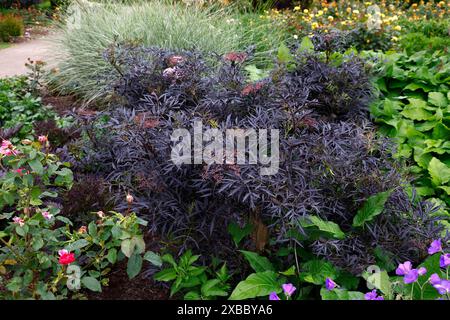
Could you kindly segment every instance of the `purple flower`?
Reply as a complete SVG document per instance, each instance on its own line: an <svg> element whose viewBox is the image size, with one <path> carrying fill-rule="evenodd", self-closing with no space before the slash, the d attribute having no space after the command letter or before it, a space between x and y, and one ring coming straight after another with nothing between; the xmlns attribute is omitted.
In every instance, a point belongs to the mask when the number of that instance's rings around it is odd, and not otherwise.
<svg viewBox="0 0 450 320"><path fill-rule="evenodd" d="M269 296L269 300L280 300L280 299L277 294L276 292L271 292Z"/></svg>
<svg viewBox="0 0 450 320"><path fill-rule="evenodd" d="M372 291L365 294L365 300L384 300L384 297L380 296L377 295L376 289L372 290Z"/></svg>
<svg viewBox="0 0 450 320"><path fill-rule="evenodd" d="M328 278L326 278L325 285L326 289L330 291L331 290L332 290L337 287L337 285L332 279Z"/></svg>
<svg viewBox="0 0 450 320"><path fill-rule="evenodd" d="M428 253L431 255L432 255L438 252L442 251L442 244L440 239L433 241L428 249Z"/></svg>
<svg viewBox="0 0 450 320"><path fill-rule="evenodd" d="M408 274L412 269L412 265L410 261L407 261L402 264L400 264L396 270L396 274L400 276L404 276Z"/></svg>
<svg viewBox="0 0 450 320"><path fill-rule="evenodd" d="M412 269L409 273L404 276L404 282L405 284L409 284L417 281L418 279L419 274L417 269Z"/></svg>
<svg viewBox="0 0 450 320"><path fill-rule="evenodd" d="M430 283L433 285L440 283L441 281L440 276L439 278L438 274L435 273L431 275L429 279Z"/></svg>
<svg viewBox="0 0 450 320"><path fill-rule="evenodd" d="M437 274L433 274L430 278L429 280L430 282L437 291L442 295L448 293L450 293L450 281L448 280L440 279L440 278Z"/></svg>
<svg viewBox="0 0 450 320"><path fill-rule="evenodd" d="M427 269L423 267L420 267L418 270L418 275L419 275L421 276L426 274L427 273Z"/></svg>
<svg viewBox="0 0 450 320"><path fill-rule="evenodd" d="M450 254L443 254L440 258L440 266L441 268L445 268L449 266L450 264Z"/></svg>
<svg viewBox="0 0 450 320"><path fill-rule="evenodd" d="M440 280L442 281L438 284L433 285L438 291L441 294L446 294L450 293L450 281L448 280Z"/></svg>
<svg viewBox="0 0 450 320"><path fill-rule="evenodd" d="M422 268L417 269L413 269L412 267L412 263L409 261L407 261L402 264L400 264L396 270L396 274L402 276L404 276L404 283L407 284L411 283L416 282L419 276L419 275L423 275L427 272L426 268L420 267Z"/></svg>
<svg viewBox="0 0 450 320"><path fill-rule="evenodd" d="M296 290L296 288L293 284L289 283L285 284L283 284L282 287L285 294L285 295L290 297Z"/></svg>

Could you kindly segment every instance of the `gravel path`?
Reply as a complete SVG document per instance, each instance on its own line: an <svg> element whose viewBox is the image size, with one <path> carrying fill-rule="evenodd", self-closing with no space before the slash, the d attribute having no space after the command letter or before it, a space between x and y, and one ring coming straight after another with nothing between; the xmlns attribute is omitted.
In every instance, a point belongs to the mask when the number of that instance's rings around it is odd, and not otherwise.
<svg viewBox="0 0 450 320"><path fill-rule="evenodd" d="M52 47L55 45L50 41L57 35L53 34L49 34L40 38L31 40L13 45L5 49L0 49L0 78L17 75L22 75L28 73L28 71L25 65L29 57L34 61L41 60L46 62L50 65L52 65L51 56L52 58Z"/></svg>

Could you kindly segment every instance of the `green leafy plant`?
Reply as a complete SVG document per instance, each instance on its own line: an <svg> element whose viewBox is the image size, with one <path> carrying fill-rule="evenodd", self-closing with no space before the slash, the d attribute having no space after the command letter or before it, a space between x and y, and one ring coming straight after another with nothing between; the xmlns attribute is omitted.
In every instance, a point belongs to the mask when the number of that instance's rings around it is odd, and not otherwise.
<svg viewBox="0 0 450 320"><path fill-rule="evenodd" d="M196 266L195 263L200 257L199 255L192 255L192 251L188 250L180 257L177 263L171 254L165 254L160 259L171 267L165 268L153 276L156 281L173 282L170 293L171 296L182 290L187 293L183 296L187 300L208 300L220 297L227 296L229 288L228 281L230 277L225 263L218 271L214 273L201 266ZM209 278L209 272L213 278Z"/></svg>
<svg viewBox="0 0 450 320"><path fill-rule="evenodd" d="M19 145L13 145L9 140L4 140L0 149L1 168L5 174L1 177L0 198L0 209L6 210L11 209L22 211L26 214L31 214L31 207L43 205L47 198L53 198L57 195L56 191L60 188L70 188L72 183L73 177L72 171L68 168L68 164L59 162L56 156L48 152L48 142L47 137L41 136L38 141L24 140Z"/></svg>
<svg viewBox="0 0 450 320"><path fill-rule="evenodd" d="M244 256L247 260L255 273L250 274L246 279L239 282L232 292L229 298L231 300L240 300L268 296L271 292L281 293L281 285L285 278L280 274L276 272L274 267L270 261L265 257L261 256L256 253L248 251L241 251Z"/></svg>
<svg viewBox="0 0 450 320"><path fill-rule="evenodd" d="M439 51L433 52L421 51L410 55L403 53L393 53L380 56L380 74L375 81L380 91L380 99L372 106L371 110L376 122L380 124L381 132L395 139L398 144L398 155L410 160L413 165L411 171L418 176L415 182L419 194L428 197L438 197L450 204L450 172L449 163L450 145L448 141L450 137L450 84L450 58L445 52Z"/></svg>
<svg viewBox="0 0 450 320"><path fill-rule="evenodd" d="M4 16L0 15L0 41L6 42L10 41L12 37L18 37L22 35L24 31L24 24L23 19L19 16L18 16L10 14Z"/></svg>
<svg viewBox="0 0 450 320"><path fill-rule="evenodd" d="M130 278L135 277L141 270L145 245L140 227L146 223L130 211L125 215L115 212L108 214L97 212L98 219L74 231L70 220L59 214L60 210L53 205L52 199L57 198L59 192L72 186L73 175L67 163L61 163L56 156L48 152L49 146L47 137L40 136L39 141L23 140L21 144L15 145L4 139L0 148L0 208L3 212L0 216L0 297L10 299L34 298L39 299L61 299L69 296L76 297L80 295L75 291L82 286L93 291L101 291L102 285L107 285L110 266L120 260L128 258L127 272Z"/></svg>
<svg viewBox="0 0 450 320"><path fill-rule="evenodd" d="M26 77L17 77L13 78L0 79L0 126L4 129L18 127L19 131L16 135L22 139L32 132L33 124L34 122L56 117L55 113L47 107L42 105L41 98L34 96L30 90L29 82Z"/></svg>

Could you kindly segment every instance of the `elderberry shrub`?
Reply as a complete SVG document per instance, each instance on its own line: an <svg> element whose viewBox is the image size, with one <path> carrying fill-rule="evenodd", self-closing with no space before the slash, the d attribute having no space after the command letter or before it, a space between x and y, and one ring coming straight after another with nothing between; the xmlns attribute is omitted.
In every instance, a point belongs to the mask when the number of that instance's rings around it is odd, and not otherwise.
<svg viewBox="0 0 450 320"><path fill-rule="evenodd" d="M401 260L418 260L427 250L419 246L418 252L410 252L411 244L428 243L439 229L430 214L436 209L427 204L411 200L404 188L407 182L392 154L393 148L389 141L376 137L368 120L367 107L372 95L369 75L363 61L352 55L340 56L340 61L330 61L328 55L295 50L289 63L277 63L268 76L256 82L249 82L244 63L252 52L230 53L222 57L185 51L175 52L157 48L147 48L115 44L104 55L120 75L120 80L110 86L119 101L109 110L103 111L84 127L86 140L74 169L80 172L90 172L102 177L110 187L112 199L119 211L130 205L122 202L124 191L134 194L133 208L149 221L149 229L176 242L182 250L195 245L198 252L217 255L230 261L234 247L226 230L231 222L245 223L257 220L268 226L271 235L278 242L294 241L355 274L377 259L377 250L392 253ZM260 175L261 165L207 164L191 164L175 165L170 158L172 147L171 135L175 129L183 128L192 133L194 121L202 121L204 129L279 129L279 171L273 175ZM379 193L390 191L383 212L367 223L365 228L355 227L353 221L366 200ZM310 215L337 224L345 234L345 238L319 237L301 222Z"/></svg>

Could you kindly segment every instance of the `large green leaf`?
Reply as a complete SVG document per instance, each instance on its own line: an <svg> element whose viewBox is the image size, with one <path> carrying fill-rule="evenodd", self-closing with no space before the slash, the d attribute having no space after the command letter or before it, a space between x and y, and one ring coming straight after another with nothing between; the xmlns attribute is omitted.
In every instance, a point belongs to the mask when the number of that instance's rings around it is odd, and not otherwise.
<svg viewBox="0 0 450 320"><path fill-rule="evenodd" d="M220 288L219 286L220 284L220 280L216 279L206 281L202 286L201 289L202 295L206 297L223 296L228 296L228 293Z"/></svg>
<svg viewBox="0 0 450 320"><path fill-rule="evenodd" d="M264 271L266 272L254 273L248 276L245 280L240 282L233 291L229 299L232 300L240 300L247 299L264 296L268 296L272 292L280 293L281 291L282 280L278 278L277 274L272 271Z"/></svg>
<svg viewBox="0 0 450 320"><path fill-rule="evenodd" d="M83 285L91 291L100 292L102 291L100 282L96 279L92 277L88 276L87 277L83 277L81 281Z"/></svg>
<svg viewBox="0 0 450 320"><path fill-rule="evenodd" d="M385 191L369 197L366 201L353 220L353 227L359 227L365 225L363 224L370 221L382 212L385 204L392 192L393 191Z"/></svg>
<svg viewBox="0 0 450 320"><path fill-rule="evenodd" d="M354 291L348 291L344 289L340 289L328 290L326 288L322 288L320 292L321 296L323 300L364 300L364 294L360 292Z"/></svg>
<svg viewBox="0 0 450 320"><path fill-rule="evenodd" d="M162 266L162 261L161 257L157 254L151 251L147 251L144 256L144 260L148 261L154 265L158 267Z"/></svg>
<svg viewBox="0 0 450 320"><path fill-rule="evenodd" d="M339 239L344 239L345 237L345 233L340 229L339 225L331 221L326 221L317 216L309 216L308 219L311 223L321 231L329 234L333 237Z"/></svg>
<svg viewBox="0 0 450 320"><path fill-rule="evenodd" d="M324 260L315 260L306 261L302 266L301 264L300 280L318 285L321 285L325 283L326 278L336 279L338 273L331 263Z"/></svg>
<svg viewBox="0 0 450 320"><path fill-rule="evenodd" d="M130 258L133 253L135 252L139 254L143 253L145 250L145 243L142 236L133 236L132 238L128 239L124 239L121 243L121 250L126 257Z"/></svg>
<svg viewBox="0 0 450 320"><path fill-rule="evenodd" d="M28 162L28 163L33 171L37 173L38 175L42 175L44 170L42 163L37 159L35 159Z"/></svg>
<svg viewBox="0 0 450 320"><path fill-rule="evenodd" d="M300 44L300 48L298 48L302 51L310 52L314 51L314 45L310 38L306 36L304 37L303 37L301 42Z"/></svg>
<svg viewBox="0 0 450 320"><path fill-rule="evenodd" d="M426 110L426 106L427 106L426 102L420 99L410 98L412 99L409 99L410 104L406 105L401 113L404 116L412 120L428 120L434 118L433 114L432 114Z"/></svg>
<svg viewBox="0 0 450 320"><path fill-rule="evenodd" d="M269 260L265 257L258 255L257 253L248 251L241 250L239 251L243 254L250 264L250 265L254 270L255 272L274 271L275 271L274 267L273 266Z"/></svg>
<svg viewBox="0 0 450 320"><path fill-rule="evenodd" d="M277 57L279 62L282 63L286 64L292 61L293 61L293 57L289 49L285 44L281 44L279 47Z"/></svg>
<svg viewBox="0 0 450 320"><path fill-rule="evenodd" d="M131 279L138 275L141 270L143 261L141 255L137 254L133 254L129 259L127 265L127 273L130 279Z"/></svg>
<svg viewBox="0 0 450 320"><path fill-rule="evenodd" d="M433 157L429 163L428 167L428 171L432 179L433 184L437 186L443 185L444 184L450 181L450 168L445 164L438 159L434 157Z"/></svg>
<svg viewBox="0 0 450 320"><path fill-rule="evenodd" d="M169 269L165 269L159 272L154 275L154 279L158 281L165 281L163 282L171 281L177 278L177 274L174 268L167 268Z"/></svg>
<svg viewBox="0 0 450 320"><path fill-rule="evenodd" d="M89 241L88 241L84 239L81 239L69 244L66 248L69 251L74 251L82 248L88 245L89 245Z"/></svg>
<svg viewBox="0 0 450 320"><path fill-rule="evenodd" d="M438 107L443 108L447 107L448 102L447 99L443 93L439 92L429 92L428 97L428 102L433 105Z"/></svg>
<svg viewBox="0 0 450 320"><path fill-rule="evenodd" d="M111 264L114 264L117 260L117 249L113 248L112 248L108 250L107 259Z"/></svg>
<svg viewBox="0 0 450 320"><path fill-rule="evenodd" d="M249 78L250 81L255 82L259 81L265 78L269 75L269 72L266 70L260 69L258 68L254 65L249 65L245 67L246 72L247 71Z"/></svg>
<svg viewBox="0 0 450 320"><path fill-rule="evenodd" d="M236 223L235 222L231 222L228 226L228 231L232 237L236 245L237 245L241 242L243 238L252 233L253 227L251 224L247 224L242 228Z"/></svg>

